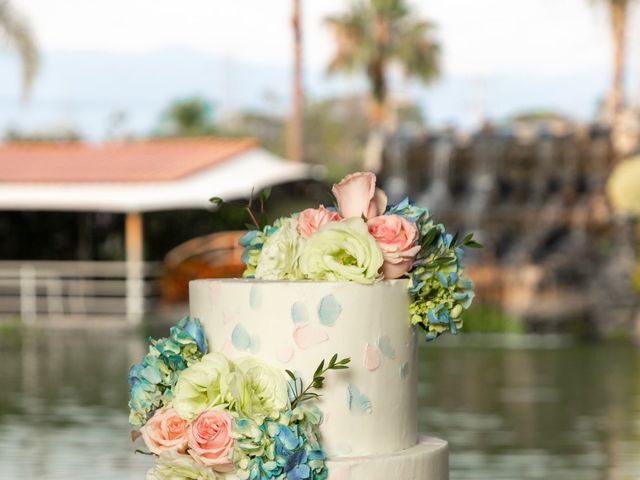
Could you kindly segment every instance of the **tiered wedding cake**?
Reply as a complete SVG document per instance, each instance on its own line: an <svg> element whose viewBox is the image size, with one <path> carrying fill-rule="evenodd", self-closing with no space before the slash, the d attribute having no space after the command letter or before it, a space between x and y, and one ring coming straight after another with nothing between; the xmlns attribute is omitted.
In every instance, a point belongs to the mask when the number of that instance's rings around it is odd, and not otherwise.
<svg viewBox="0 0 640 480"><path fill-rule="evenodd" d="M152 341L147 356L130 370L130 422L159 463L146 475L148 480L440 480L448 479L447 442L417 434L417 332L432 340L444 332L456 333L462 325L461 316L473 299L472 284L463 277L462 248L479 246L469 234L460 241L433 221L428 211L405 201L389 207L385 193L375 187L375 175L356 172L332 187L337 208L311 208L261 227L250 203L246 209L257 226L240 240L246 269L241 280L194 280L190 285L190 314L171 329L169 337Z"/></svg>
<svg viewBox="0 0 640 480"><path fill-rule="evenodd" d="M209 339L209 347L233 359L251 354L278 368L295 370L305 381L309 380L319 362L335 353L352 359L349 369L337 372L327 378L318 405L325 416L320 429L322 444L328 456L329 480L443 480L448 478L448 457L446 441L418 436L416 412L417 386L416 332L410 323L408 311L409 297L405 280L392 280L369 285L341 282L296 282L241 280L198 280L190 283L190 309L192 317L200 319Z"/></svg>

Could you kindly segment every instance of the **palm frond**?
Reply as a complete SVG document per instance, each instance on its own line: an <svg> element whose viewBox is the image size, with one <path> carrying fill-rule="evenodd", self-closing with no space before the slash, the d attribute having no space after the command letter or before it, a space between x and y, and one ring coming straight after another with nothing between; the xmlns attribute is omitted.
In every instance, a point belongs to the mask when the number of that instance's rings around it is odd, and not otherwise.
<svg viewBox="0 0 640 480"><path fill-rule="evenodd" d="M21 61L22 73L22 95L24 102L28 99L39 64L39 56L36 41L30 26L26 19L15 10L8 0L0 0L0 44L4 43L11 49L16 51Z"/></svg>
<svg viewBox="0 0 640 480"><path fill-rule="evenodd" d="M408 75L416 77L425 83L431 81L439 75L440 47L435 37L435 26L430 22L418 19L405 0L355 0L348 11L339 15L327 17L324 22L333 32L336 44L336 51L328 67L329 73L364 71L373 83L372 73L379 64L398 63Z"/></svg>

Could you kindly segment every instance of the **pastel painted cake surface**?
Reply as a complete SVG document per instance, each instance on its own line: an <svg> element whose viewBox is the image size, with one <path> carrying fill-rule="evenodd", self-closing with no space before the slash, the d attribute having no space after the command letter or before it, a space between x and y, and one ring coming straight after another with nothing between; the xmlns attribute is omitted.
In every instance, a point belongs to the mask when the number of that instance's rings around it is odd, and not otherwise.
<svg viewBox="0 0 640 480"><path fill-rule="evenodd" d="M386 281L370 285L341 282L276 282L234 279L230 280L197 280L190 283L190 314L201 321L207 334L211 350L221 352L231 359L248 355L253 355L279 368L293 370L306 381L310 379L319 362L337 353L339 357L351 357L350 369L328 375L318 404L325 416L321 429L322 441L329 458L353 457L392 454L415 447L418 441L416 410L417 388L416 355L416 338L408 316L408 297L405 280Z"/></svg>

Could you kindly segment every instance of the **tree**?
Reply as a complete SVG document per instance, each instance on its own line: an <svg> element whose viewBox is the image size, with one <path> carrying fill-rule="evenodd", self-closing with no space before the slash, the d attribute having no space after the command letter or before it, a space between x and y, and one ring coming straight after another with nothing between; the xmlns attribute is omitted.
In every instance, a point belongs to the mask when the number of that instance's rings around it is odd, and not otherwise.
<svg viewBox="0 0 640 480"><path fill-rule="evenodd" d="M293 0L291 21L294 41L292 79L292 107L289 125L287 152L290 160L298 162L302 160L303 152L303 110L304 98L302 84L302 36L301 13L301 0Z"/></svg>
<svg viewBox="0 0 640 480"><path fill-rule="evenodd" d="M22 68L22 95L24 102L28 99L34 79L38 69L39 59L36 42L31 29L28 23L12 6L8 0L0 0L0 46L3 42L12 50L16 51L20 59Z"/></svg>
<svg viewBox="0 0 640 480"><path fill-rule="evenodd" d="M430 21L418 19L405 0L354 0L349 10L343 14L327 17L326 22L333 31L336 43L336 52L329 65L329 73L344 72L365 72L369 83L371 104L369 114L371 126L365 161L365 166L374 170L380 169L385 135L384 126L388 111L388 68L392 65L398 65L407 77L414 77L426 84L432 81L439 75L440 46L434 36L434 26Z"/></svg>
<svg viewBox="0 0 640 480"><path fill-rule="evenodd" d="M624 89L625 63L627 22L631 0L604 0L609 13L610 29L613 53L612 58L612 76L609 94L607 101L607 117L614 124L624 104Z"/></svg>
<svg viewBox="0 0 640 480"><path fill-rule="evenodd" d="M212 117L212 106L205 100L198 97L193 97L174 101L163 114L161 120L159 135L164 136L192 137L214 135L216 132Z"/></svg>
<svg viewBox="0 0 640 480"><path fill-rule="evenodd" d="M604 5L608 12L612 47L611 82L604 104L603 114L611 129L611 139L613 147L614 161L618 160L622 153L625 143L624 132L620 129L621 117L625 103L624 96L624 81L626 66L625 58L627 42L627 30L630 7L633 0L591 0L591 2Z"/></svg>

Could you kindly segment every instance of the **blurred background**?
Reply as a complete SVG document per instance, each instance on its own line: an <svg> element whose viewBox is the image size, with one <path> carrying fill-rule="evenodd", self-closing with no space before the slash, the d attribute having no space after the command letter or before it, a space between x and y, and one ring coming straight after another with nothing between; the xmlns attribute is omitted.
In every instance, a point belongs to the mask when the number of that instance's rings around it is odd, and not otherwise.
<svg viewBox="0 0 640 480"><path fill-rule="evenodd" d="M202 0L0 0L0 443L0 477L10 479L140 479L151 463L128 444L126 371L145 353L147 335L159 336L188 310L188 281L195 278L240 276L242 269L237 240L248 221L243 205L268 188L267 218L330 202L330 184L351 171L373 170L393 202L407 197L426 207L453 232L474 232L485 248L467 256L468 274L476 284L478 299L466 318L464 334L421 346L420 430L451 442L451 479L640 480L640 227L640 158L640 8L635 0L289 0L213 2ZM233 204L215 209L208 199L219 196Z"/></svg>

